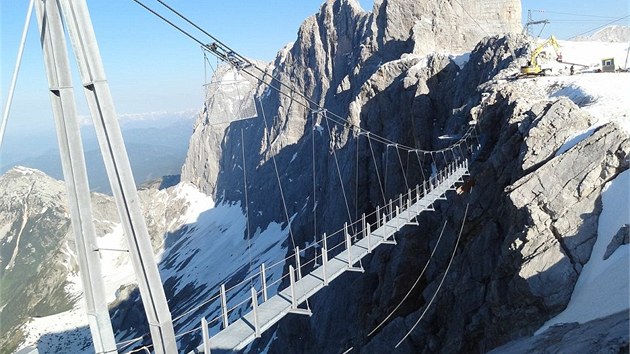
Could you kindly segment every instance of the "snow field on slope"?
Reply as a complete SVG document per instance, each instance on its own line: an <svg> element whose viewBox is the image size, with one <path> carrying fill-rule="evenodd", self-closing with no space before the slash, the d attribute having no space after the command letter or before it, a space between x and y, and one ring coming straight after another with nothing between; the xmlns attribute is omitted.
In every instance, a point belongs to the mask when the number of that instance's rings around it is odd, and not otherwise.
<svg viewBox="0 0 630 354"><path fill-rule="evenodd" d="M222 283L235 283L234 279L239 279L257 271L263 262L269 265L283 259L287 250L281 246L288 234L288 230L277 223L271 223L263 230L252 230L251 243L245 238L246 219L239 204L223 204L215 206L213 200L189 184L183 183L175 187L177 198L187 205L175 226L170 224L168 229L186 227L183 233L171 233L167 242L168 248L158 251L156 258L160 265L160 271L163 283L171 277L176 277L175 294L192 285L198 292L193 294L175 309L171 306L173 318L214 295ZM80 353L89 353L93 352L80 279L78 274L72 274L69 279L68 290L79 299L72 310L49 316L33 319L23 327L26 337L20 348L36 344L43 353L56 352L62 348L65 352ZM101 265L105 282L107 301L112 302L120 286L136 282L127 252L103 251L101 255ZM110 233L98 239L99 248L127 249L121 224L114 224ZM193 311L175 322L178 334L198 327L199 313ZM249 299L249 282L246 286L228 292L228 306L232 307ZM281 279L284 261L267 271L267 278L274 280ZM134 332L124 331L115 335L118 342L130 339L140 334ZM209 313L202 314L210 320L219 315L216 299ZM268 288L269 297L276 293L280 284L278 283ZM212 331L219 331L219 321L214 321ZM238 317L238 310L230 314L231 321ZM161 197L167 198L164 192Z"/></svg>
<svg viewBox="0 0 630 354"><path fill-rule="evenodd" d="M573 322L583 323L598 318L610 315L630 308L629 280L630 258L630 245L621 245L607 260L603 259L607 246L622 225L630 223L630 171L627 170L606 185L602 193L603 208L599 218L597 238L589 260L584 266L574 289L570 302L565 310L545 323L535 334L541 333L554 324ZM568 138L556 154L560 155L591 135L598 127L612 122L630 135L630 73L587 73L583 74L543 77L534 79L538 89L547 91L551 98L566 96L596 119L591 127ZM560 41L564 61L591 64L606 57L614 57L618 66L624 62L628 43L608 43Z"/></svg>
<svg viewBox="0 0 630 354"><path fill-rule="evenodd" d="M569 75L568 64L556 62L552 60L541 66L551 66L557 74L560 70L561 75L537 77L532 79L522 79L522 85L526 87L529 92L547 93L550 99L556 99L562 96L569 98L581 108L596 118L595 124L583 131L577 132L567 139L555 156L561 154L591 135L599 126L613 122L630 135L630 73L596 73L592 72L580 73L580 69L576 69L577 75ZM624 66L629 43L576 42L570 41L559 41L564 62L570 62L597 65L604 58L614 57L617 66Z"/></svg>
<svg viewBox="0 0 630 354"><path fill-rule="evenodd" d="M250 298L250 286L255 284L257 292L261 290L259 277L254 276L253 280L242 282L257 273L262 263L266 263L266 267L283 259L287 250L281 245L286 239L289 230L276 223L271 223L264 229L251 230L252 235L249 242L246 236L246 219L239 203L219 205L200 214L196 223L172 245L171 249L178 250L174 252L165 251L163 262L169 269L162 269L163 282L172 277L176 278L175 292L179 293L192 286L194 290L173 313L174 319L183 315L182 319L175 320L176 325L185 324L176 328L179 334L199 327L200 314L193 309L212 298L208 310L203 310L202 314L210 323L211 333L216 333L220 328L220 301L218 295L221 284L226 283L228 308L233 309L229 315L230 321L235 320L248 311L247 305ZM267 268L266 277L271 282L281 278L284 261L272 268ZM278 291L280 282L268 287L269 297Z"/></svg>
<svg viewBox="0 0 630 354"><path fill-rule="evenodd" d="M606 185L602 194L603 209L600 215L598 229L598 236L592 251L591 257L584 267L574 288L571 299L566 309L555 317L545 323L535 334L541 333L554 324L575 322L584 323L591 320L607 316L630 308L630 273L630 245L621 245L608 259L604 260L604 254L613 237L624 224L630 224L630 170L626 170Z"/></svg>
<svg viewBox="0 0 630 354"><path fill-rule="evenodd" d="M568 150L589 136L600 126L612 122L630 135L630 73L590 73L571 76L538 78L537 84L542 89L556 87L551 93L552 98L566 96L597 120L592 126L585 130L574 134L568 138L556 154L556 156Z"/></svg>
<svg viewBox="0 0 630 354"><path fill-rule="evenodd" d="M616 67L619 68L626 68L625 62L626 62L628 43L621 43L599 42L586 41L582 42L574 41L559 40L560 50L562 54L562 61L568 64L580 64L590 66L601 66L601 59L614 58ZM574 70L578 71L582 68L576 65Z"/></svg>

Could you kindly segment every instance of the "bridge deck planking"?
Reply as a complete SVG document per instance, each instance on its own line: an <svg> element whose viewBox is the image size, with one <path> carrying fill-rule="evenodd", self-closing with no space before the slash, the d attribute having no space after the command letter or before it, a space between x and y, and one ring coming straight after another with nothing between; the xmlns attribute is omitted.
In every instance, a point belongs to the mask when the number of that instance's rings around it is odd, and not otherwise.
<svg viewBox="0 0 630 354"><path fill-rule="evenodd" d="M399 214L365 237L352 244L350 248L350 261L346 250L331 258L326 264L326 272L328 276L328 282L332 281L348 270L360 270L352 266L369 254L368 250L372 250L386 242L403 227L407 225L422 212L426 210L437 200L442 199L446 192L453 189L454 184L462 181L463 176L467 174L467 164L462 164L432 190L408 208L399 212ZM257 337L254 325L254 312L250 311L242 317L234 322L210 339L211 350L219 352L242 350ZM268 329L292 311L291 288L288 287L258 306L257 312L260 334ZM319 266L312 271L295 282L295 289L296 303L301 304L324 287L324 266ZM203 352L203 344L197 348L197 352Z"/></svg>

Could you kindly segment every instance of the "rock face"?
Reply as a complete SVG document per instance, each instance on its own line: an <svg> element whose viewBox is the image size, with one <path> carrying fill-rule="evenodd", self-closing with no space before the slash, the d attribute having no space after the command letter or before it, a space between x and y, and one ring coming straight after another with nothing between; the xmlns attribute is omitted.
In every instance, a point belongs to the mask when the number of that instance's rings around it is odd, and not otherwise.
<svg viewBox="0 0 630 354"><path fill-rule="evenodd" d="M378 34L376 38L379 44L393 45L406 42L413 45L413 54L425 55L432 52L440 52L444 51L454 53L471 50L481 37L497 34L512 33L520 32L522 27L520 22L521 8L517 1L497 1L471 2L449 1L421 1L417 2L403 1L384 1L375 3L374 17L376 18L374 32Z"/></svg>
<svg viewBox="0 0 630 354"><path fill-rule="evenodd" d="M219 163L222 152L221 145L225 131L228 127L230 121L243 117L244 111L247 103L254 104L252 95L255 90L256 81L251 76L239 74L233 69L223 66L218 68L211 83L207 85L206 100L203 110L198 116L194 126L190 144L185 163L182 169L182 180L191 182L209 194L213 194L216 189L216 182L220 168Z"/></svg>
<svg viewBox="0 0 630 354"><path fill-rule="evenodd" d="M630 243L630 225L626 224L619 229L608 246L604 255L604 259L608 259L621 245L626 245Z"/></svg>
<svg viewBox="0 0 630 354"><path fill-rule="evenodd" d="M374 334L367 336L399 303L436 245L432 230L440 230L443 220L449 220L444 234L456 235L467 203L471 206L463 229L462 242L441 291L411 336L400 345L403 352L426 353L485 352L519 337L531 335L539 326L566 306L582 267L588 260L595 238L601 205L600 194L603 185L627 168L628 136L613 125L605 125L571 149L564 146L567 139L591 126L594 119L566 98L550 100L543 93L523 95L523 83L506 81L507 69L517 70L521 62L526 40L517 36L486 38L475 47L465 65L442 53L469 50L484 34L475 22L488 23L483 29L491 34L517 29L521 11L519 2L467 2L464 9L458 1L376 1L373 13L364 13L354 1L327 1L316 16L307 19L300 29L296 43L282 51L266 72L329 110L326 114L312 112L313 105L284 87L282 93L259 86L259 119L232 123L223 134L217 181L194 180L226 201L244 200L243 169L248 182L250 221L255 225L292 218L293 246L302 246L322 233L338 229L343 222L367 211L405 189L405 180L420 181L432 156L419 156L417 165L402 157L406 177L402 178L395 149L379 144L372 145L350 125L356 125L391 141L424 149L437 149L448 144L438 136L462 134L471 119L477 121L481 150L471 171L474 187L471 192L439 207L434 214L420 216L421 229L402 229L399 248L379 249L364 263L365 275L344 275L344 282L333 283L310 302L315 314L310 318L287 318L257 344L262 349L274 337L268 352L342 352L351 347L366 353L389 351L416 321L436 290L455 241L452 235L441 245L420 284L400 309ZM335 114L348 118L349 124L337 124ZM202 143L193 138L191 147ZM281 204L281 192L288 204Z"/></svg>
<svg viewBox="0 0 630 354"><path fill-rule="evenodd" d="M225 204L212 210L220 216L186 224L184 217L192 205L168 191L150 189L140 196L144 203L152 203L146 214L153 234L164 235L171 251L162 260L166 289L174 315L190 314L177 320L177 331L195 328L207 307L188 312L190 305L210 296L227 271L233 279L243 279L249 270L238 243L226 236L216 253L230 249L230 266L213 264L207 236L215 232L245 237L243 215L256 234L275 221L291 235L259 249L286 249L289 256L295 246L305 246L392 198L431 173L431 164L441 167L441 154L398 155L395 146L380 143L387 140L425 150L445 148L451 143L438 137L460 136L474 120L480 149L470 167L469 191L437 205L435 212L419 216L420 227L405 227L397 235L398 247L381 247L364 260L365 274L346 274L310 300L313 316L289 316L251 345L249 351L331 353L350 349L364 353L390 352L407 331L419 323L397 350L408 353L468 353L536 351L556 340L577 350L606 349L627 350L627 312L581 325L570 324L553 328L542 337L527 337L566 306L576 281L590 255L596 235L603 186L629 167L630 140L625 132L612 124L603 125L571 147L566 140L592 126L594 119L566 98L551 98L523 82L507 80L509 71L517 71L524 59L526 39L518 35L490 36L482 39L478 22L491 34L514 28L520 16L520 1L483 2L387 0L376 1L373 13L364 12L354 0L329 0L301 26L296 42L281 51L275 61L264 70L279 90L243 82L243 88L256 93L258 117L222 125L212 125L235 106L210 96L206 103L208 110L199 116L182 178ZM115 325L144 322L133 288L121 288ZM472 50L466 63L443 52ZM192 335L184 341L188 350L199 344L200 336ZM359 127L379 136L380 142L369 140ZM625 242L622 230L609 252ZM425 265L426 271L415 289L409 290ZM162 248L163 237L154 239L155 250ZM438 233L445 221L444 237L438 245ZM318 111L313 103L326 107L327 111ZM140 336L147 328L134 327Z"/></svg>
<svg viewBox="0 0 630 354"><path fill-rule="evenodd" d="M328 0L322 6L318 14L307 18L300 28L296 42L279 53L275 61L266 70L281 82L288 84L320 105L324 104L331 111L343 116L347 114L349 103L381 65L408 53L423 55L434 52L458 52L471 50L482 36L520 31L520 2L511 0L474 2L389 0L375 2L373 13L366 13L355 0L332 1ZM240 140L240 127L257 132L245 131L245 141L263 141L261 146L251 147L249 152L263 155L259 161L264 162L283 148L294 144L307 133L311 111L304 108L305 100L293 100L261 85L258 89L258 96L263 98L259 111L259 121L262 110L266 111L269 127L263 134L261 122L214 126L207 113L217 109L213 96L209 96L203 113L198 117L187 160L182 173L182 180L192 182L206 192L221 194L217 189L219 164L224 139L231 141ZM220 79L226 72L220 71L215 76ZM373 78L385 84L387 79ZM474 21L484 23L482 27Z"/></svg>

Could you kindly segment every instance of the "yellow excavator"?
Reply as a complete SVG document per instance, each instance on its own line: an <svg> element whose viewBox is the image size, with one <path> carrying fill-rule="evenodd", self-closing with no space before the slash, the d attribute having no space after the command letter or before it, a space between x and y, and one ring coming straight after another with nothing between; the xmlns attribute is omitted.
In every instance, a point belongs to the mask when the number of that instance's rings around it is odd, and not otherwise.
<svg viewBox="0 0 630 354"><path fill-rule="evenodd" d="M560 51L560 47L555 37L553 34L550 38L536 48L532 53L531 58L527 66L521 66L521 76L538 75L545 75L548 69L544 69L539 65L538 60L539 56L548 45L551 45L554 49L557 55L556 59L558 62L562 62L562 56Z"/></svg>

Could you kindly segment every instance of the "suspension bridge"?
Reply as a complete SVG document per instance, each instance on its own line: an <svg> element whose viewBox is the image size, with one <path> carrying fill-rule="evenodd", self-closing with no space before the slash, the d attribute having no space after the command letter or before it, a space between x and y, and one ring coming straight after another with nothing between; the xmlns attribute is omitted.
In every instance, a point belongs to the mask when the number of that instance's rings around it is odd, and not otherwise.
<svg viewBox="0 0 630 354"><path fill-rule="evenodd" d="M264 265L235 285L221 284L212 297L189 307L184 313L172 319L151 247L145 222L137 202L138 198L97 45L85 0L31 0L29 14L35 3L58 134L64 174L68 190L73 228L77 240L80 267L85 290L90 326L96 353L112 353L136 346L147 337L143 336L116 343L107 308L99 263L99 250L89 248L95 242L84 157L73 94L64 29L66 25L83 81L83 88L97 132L116 203L129 245L129 250L149 325L152 344L131 351L149 351L150 347L157 353L172 353L177 351L177 339L194 332L201 332L203 341L196 351L206 352L243 349L288 314L312 315L308 300L345 272L364 272L360 261L383 244L396 244L395 234L408 225L418 225L417 218L423 211L432 211L435 201L442 200L468 175L469 160L479 145L476 134L476 123L472 122L463 134L447 147L436 150L424 150L400 144L370 131L326 109L290 85L273 77L160 0L156 0L177 16L214 41L207 44L138 0L133 0L202 46L203 50L211 53L237 70L248 75L316 115L322 115L332 140L330 122L354 134L357 141L362 135L367 138L383 202L367 215L352 219L336 154L336 148L332 148L339 180L348 212L348 221L336 232L323 236L302 250L293 243L292 255L269 266ZM387 202L372 142L385 145L385 160L390 147L395 148L407 191ZM422 181L414 186L409 185L405 170L400 151L417 155ZM201 315L196 328L175 334L173 323L185 316L194 315L207 304L217 316L209 318L207 312ZM274 155L271 155L289 229L291 224ZM270 268L288 265L288 272L273 282L267 275ZM431 174L426 177L420 156L430 155ZM311 248L315 257L303 262L301 253ZM266 130L270 134L266 116L261 111ZM313 140L317 124L313 118ZM440 154L444 162L435 161ZM379 165L387 167L387 160Z"/></svg>
<svg viewBox="0 0 630 354"><path fill-rule="evenodd" d="M363 267L355 265L377 247L384 244L396 244L394 236L405 225L418 225L414 220L424 211L434 210L432 206L439 199L446 199L447 190L455 190L456 183L463 183L463 177L468 174L468 159L449 164L435 176L398 197L397 202L392 201L382 209L378 207L375 213L376 221L373 226L366 222L366 215L362 216L357 234L350 235L348 225L344 225L342 242L330 248L327 246L328 236L324 236L317 244L321 247L321 265L312 270L307 275L302 275L302 267L297 256L295 265L289 265L289 286L274 296L267 298L266 282L264 268L260 273L262 285L260 289L251 288L251 311L232 323L228 322L225 287L221 285L221 315L214 320L223 322L224 329L210 339L208 332L208 321L204 318L201 325L204 343L197 349L209 354L213 349L228 350L241 350L286 315L291 313L311 316L311 309L298 307L346 271L363 272ZM336 249L340 249L334 257L328 254Z"/></svg>

